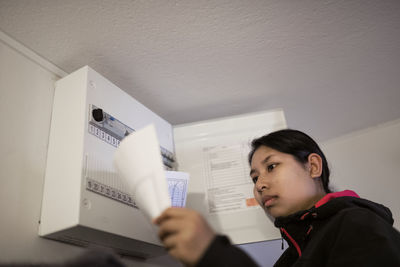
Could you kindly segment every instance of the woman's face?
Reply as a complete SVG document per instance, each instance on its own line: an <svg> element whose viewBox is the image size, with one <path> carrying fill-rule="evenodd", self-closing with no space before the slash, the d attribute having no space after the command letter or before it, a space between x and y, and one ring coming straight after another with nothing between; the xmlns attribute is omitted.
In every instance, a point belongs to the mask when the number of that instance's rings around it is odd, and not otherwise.
<svg viewBox="0 0 400 267"><path fill-rule="evenodd" d="M310 208L321 198L320 189L315 180L311 177L309 164L301 164L290 154L283 153L265 146L260 146L253 155L251 163L251 170L250 175L254 183L254 195L258 203L267 213L273 217L287 216L301 210Z"/></svg>

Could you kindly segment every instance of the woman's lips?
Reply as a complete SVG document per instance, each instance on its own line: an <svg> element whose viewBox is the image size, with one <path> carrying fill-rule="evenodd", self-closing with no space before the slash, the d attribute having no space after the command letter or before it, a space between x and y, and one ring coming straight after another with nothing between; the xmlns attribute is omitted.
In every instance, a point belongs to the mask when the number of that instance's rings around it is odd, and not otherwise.
<svg viewBox="0 0 400 267"><path fill-rule="evenodd" d="M277 196L267 196L263 197L264 208L265 207L267 208L271 206L276 202Z"/></svg>

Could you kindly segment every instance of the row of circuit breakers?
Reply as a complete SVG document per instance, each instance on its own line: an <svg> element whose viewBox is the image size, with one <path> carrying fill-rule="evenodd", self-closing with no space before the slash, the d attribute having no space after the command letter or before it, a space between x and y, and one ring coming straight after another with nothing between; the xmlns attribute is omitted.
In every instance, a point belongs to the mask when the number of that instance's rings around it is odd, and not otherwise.
<svg viewBox="0 0 400 267"><path fill-rule="evenodd" d="M92 105L90 124L89 128L89 132L113 146L118 147L123 138L131 133L135 131L135 130L124 124L117 119L112 116L104 111L100 108ZM161 153L164 166L165 170L175 170L176 164L175 158L174 154L161 146L160 147Z"/></svg>

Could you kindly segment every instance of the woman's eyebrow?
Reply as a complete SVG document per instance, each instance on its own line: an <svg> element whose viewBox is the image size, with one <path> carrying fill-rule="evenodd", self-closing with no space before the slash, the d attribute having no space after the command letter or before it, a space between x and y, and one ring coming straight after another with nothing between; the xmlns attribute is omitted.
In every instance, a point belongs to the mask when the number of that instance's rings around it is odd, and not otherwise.
<svg viewBox="0 0 400 267"><path fill-rule="evenodd" d="M268 162L271 158L272 157L276 156L272 154L268 156L260 163L264 164Z"/></svg>
<svg viewBox="0 0 400 267"><path fill-rule="evenodd" d="M265 158L265 159L261 161L261 164L264 164L268 162L271 158L272 157L276 156L273 154L269 155ZM255 172L257 171L253 169L252 168L249 175L251 176L254 172Z"/></svg>

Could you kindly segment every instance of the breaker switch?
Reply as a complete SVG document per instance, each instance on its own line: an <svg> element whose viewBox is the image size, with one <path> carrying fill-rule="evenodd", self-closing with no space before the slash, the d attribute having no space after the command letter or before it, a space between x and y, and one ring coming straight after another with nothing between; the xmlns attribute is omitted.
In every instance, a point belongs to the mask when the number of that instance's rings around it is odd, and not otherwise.
<svg viewBox="0 0 400 267"><path fill-rule="evenodd" d="M100 122L104 120L103 110L98 108L99 109L93 109L92 114L93 117L95 121Z"/></svg>

